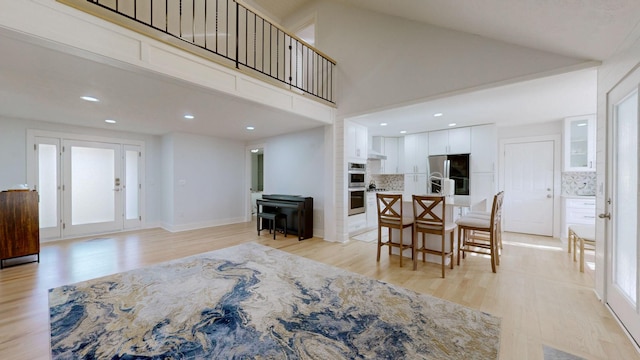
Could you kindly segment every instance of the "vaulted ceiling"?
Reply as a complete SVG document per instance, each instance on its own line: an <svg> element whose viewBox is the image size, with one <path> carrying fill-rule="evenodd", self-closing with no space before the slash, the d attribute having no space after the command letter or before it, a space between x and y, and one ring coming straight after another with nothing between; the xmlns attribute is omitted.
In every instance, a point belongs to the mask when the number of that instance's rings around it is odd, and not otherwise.
<svg viewBox="0 0 640 360"><path fill-rule="evenodd" d="M12 118L23 118L102 128L107 127L102 120L109 115L109 105L104 103L98 108L68 101L63 95L75 96L88 89L104 92L113 104L118 103L117 117L137 120L128 124L124 121L111 129L157 134L179 131L226 137L246 141L313 127L319 124L283 112L229 98L176 80L164 78L156 74L142 73L110 66L43 46L39 41L27 41L9 31L0 31L0 48L3 54L0 64L0 115ZM552 1L530 0L393 0L324 0L339 2L368 10L448 28L502 41L588 60L603 60L630 45L639 31L640 0L556 0ZM568 111L578 113L595 112L595 72L587 70L575 74L534 81L413 105L421 111L449 111L443 107L455 104L469 122L484 122L510 116L502 113L527 106L529 118L523 120L548 119ZM279 20L315 0L253 0L256 6L268 9L267 15ZM244 120L259 117L273 124L263 132L245 133L243 125L234 130L215 121L222 121L243 124ZM201 113L220 112L215 120L186 122L179 116L186 111ZM403 113L407 127L411 125L411 107L387 110ZM377 124L376 113L368 119L361 118L362 123ZM572 107L552 113L560 105ZM557 80L562 80L565 84L559 88ZM108 88L99 84L111 84Z"/></svg>

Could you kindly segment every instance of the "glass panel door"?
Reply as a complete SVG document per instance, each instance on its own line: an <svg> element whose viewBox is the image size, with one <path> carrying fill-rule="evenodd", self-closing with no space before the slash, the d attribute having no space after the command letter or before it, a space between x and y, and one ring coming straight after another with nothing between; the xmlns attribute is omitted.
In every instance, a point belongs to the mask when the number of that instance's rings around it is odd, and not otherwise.
<svg viewBox="0 0 640 360"><path fill-rule="evenodd" d="M37 164L36 181L36 189L39 195L39 213L40 235L42 239L56 239L61 237L60 176L60 140L54 138L36 137L35 144Z"/></svg>
<svg viewBox="0 0 640 360"><path fill-rule="evenodd" d="M640 340L640 313L638 307L638 182L638 85L640 77L636 74L620 84L610 93L610 112L609 131L611 135L609 143L609 158L608 181L611 185L608 192L609 212L609 220L605 223L607 227L607 247L610 251L607 269L607 302L616 315L636 341Z"/></svg>
<svg viewBox="0 0 640 360"><path fill-rule="evenodd" d="M124 145L124 181L122 185L122 189L124 193L124 229L140 228L141 224L141 215L139 206L141 198L141 183L140 179L141 157L141 153L140 146Z"/></svg>
<svg viewBox="0 0 640 360"><path fill-rule="evenodd" d="M71 140L64 142L64 159L65 165L64 188L64 235L76 235L115 231L122 230L121 189L122 185L120 145L116 144L89 142Z"/></svg>

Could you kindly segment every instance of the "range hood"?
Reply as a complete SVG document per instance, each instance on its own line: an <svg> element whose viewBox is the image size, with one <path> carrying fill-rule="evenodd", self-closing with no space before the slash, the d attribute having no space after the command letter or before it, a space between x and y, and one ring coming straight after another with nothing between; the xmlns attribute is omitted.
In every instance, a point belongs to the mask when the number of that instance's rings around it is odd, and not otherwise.
<svg viewBox="0 0 640 360"><path fill-rule="evenodd" d="M369 149L367 158L373 160L386 160L387 158L387 156L375 150L371 149Z"/></svg>

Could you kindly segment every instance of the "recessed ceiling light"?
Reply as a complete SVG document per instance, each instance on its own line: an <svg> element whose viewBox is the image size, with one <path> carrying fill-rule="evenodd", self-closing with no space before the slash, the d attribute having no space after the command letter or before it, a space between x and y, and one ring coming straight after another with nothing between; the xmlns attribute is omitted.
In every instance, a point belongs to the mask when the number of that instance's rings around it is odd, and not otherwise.
<svg viewBox="0 0 640 360"><path fill-rule="evenodd" d="M259 151L259 149L251 149L251 152L254 153L258 153Z"/></svg>
<svg viewBox="0 0 640 360"><path fill-rule="evenodd" d="M405 130L400 131L401 134L404 134L408 132Z"/></svg>
<svg viewBox="0 0 640 360"><path fill-rule="evenodd" d="M184 118L187 119L194 119L195 117L196 116L189 114L184 115Z"/></svg>
<svg viewBox="0 0 640 360"><path fill-rule="evenodd" d="M99 102L99 99L91 96L83 96L80 98L86 101L93 102Z"/></svg>
<svg viewBox="0 0 640 360"><path fill-rule="evenodd" d="M443 116L443 113L434 113L433 116L435 117L439 117Z"/></svg>
<svg viewBox="0 0 640 360"><path fill-rule="evenodd" d="M380 122L380 126L385 126L389 125L385 122L381 123Z"/></svg>
<svg viewBox="0 0 640 360"><path fill-rule="evenodd" d="M256 128L252 126L247 126L246 129L249 130L253 130Z"/></svg>
<svg viewBox="0 0 640 360"><path fill-rule="evenodd" d="M115 124L116 122L116 120L110 119L106 119L105 122L111 124Z"/></svg>
<svg viewBox="0 0 640 360"><path fill-rule="evenodd" d="M457 125L456 123L449 123L448 125L449 127L453 127Z"/></svg>

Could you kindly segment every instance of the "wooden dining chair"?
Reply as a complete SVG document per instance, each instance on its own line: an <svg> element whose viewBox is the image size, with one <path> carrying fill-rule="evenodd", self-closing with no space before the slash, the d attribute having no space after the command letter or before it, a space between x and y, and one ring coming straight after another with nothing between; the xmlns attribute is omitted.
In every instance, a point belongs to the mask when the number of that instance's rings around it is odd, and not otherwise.
<svg viewBox="0 0 640 360"><path fill-rule="evenodd" d="M413 217L407 217L403 215L402 194L394 194L376 193L378 216L378 234L377 261L380 262L381 247L388 246L390 256L392 247L399 247L400 261L400 268L403 264L403 254L405 250L412 249L412 259L415 267L415 258L413 238ZM412 240L411 244L405 244L403 237L403 230L408 227L412 227ZM388 228L388 237L387 241L383 241L382 232L383 227ZM398 230L399 233L397 241L394 241L392 234L393 229Z"/></svg>
<svg viewBox="0 0 640 360"><path fill-rule="evenodd" d="M414 271L417 266L417 252L422 253L422 258L424 263L427 254L437 255L441 256L441 263L442 277L445 278L445 268L446 258L450 257L450 266L452 270L454 266L454 231L456 227L455 223L446 221L446 201L444 196L423 196L413 195L412 198L414 217L414 229L413 233L414 239L413 243L414 249ZM425 238L427 234L439 235L441 239L441 245L440 249L427 248L427 242ZM449 249L446 248L446 242L447 234L449 234ZM418 238L421 233L421 245L418 245Z"/></svg>
<svg viewBox="0 0 640 360"><path fill-rule="evenodd" d="M496 265L499 265L499 252L500 246L498 238L501 227L502 202L504 193L500 192L494 196L491 214L489 218L469 216L463 216L456 221L458 228L458 256L457 263L460 264L460 259L465 257L467 252L482 254L490 256L492 271L496 273Z"/></svg>
<svg viewBox="0 0 640 360"><path fill-rule="evenodd" d="M491 220L492 211L472 211L464 215L470 217L482 218L487 220ZM497 229L496 227L497 233L496 239L499 249L501 250L503 249L502 236L502 223L501 218L497 225ZM504 197L504 191L497 192L498 198L498 210L501 215L502 206ZM476 236L484 236L485 238L489 235L486 233L476 232ZM499 255L496 259L497 261L497 265L499 265L499 259L500 261Z"/></svg>

